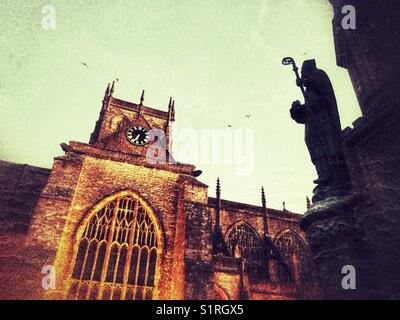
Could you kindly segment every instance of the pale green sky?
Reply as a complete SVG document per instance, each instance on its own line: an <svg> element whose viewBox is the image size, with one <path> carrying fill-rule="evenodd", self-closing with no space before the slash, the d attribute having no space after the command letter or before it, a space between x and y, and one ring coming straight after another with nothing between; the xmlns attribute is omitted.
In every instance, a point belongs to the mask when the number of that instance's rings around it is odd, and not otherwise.
<svg viewBox="0 0 400 320"><path fill-rule="evenodd" d="M199 179L211 186L209 194L213 196L215 179L219 176L222 182L223 198L255 204L259 204L259 187L264 184L270 207L281 208L282 201L286 201L287 209L302 213L305 209L305 195L311 195L315 173L303 140L304 128L291 120L288 112L291 101L302 98L290 67L281 66L282 56L293 56L300 65L304 59L315 58L319 67L325 70L331 78L337 97L343 127L348 126L360 115L359 108L347 71L336 66L331 27L332 12L327 0L253 0L168 1L162 0L66 1L2 0L0 4L2 15L0 23L1 66L0 89L0 159L51 168L53 157L63 154L58 143L74 140L87 142L99 113L102 97L107 83L116 78L120 79L114 96L130 101L138 101L142 88L146 90L145 104L165 110L170 96L176 99L176 125L181 129L226 129L229 124L238 129L253 129L255 134L255 160L253 173L245 176L236 175L234 167L221 164L198 165L205 172ZM56 30L46 30L41 27L41 7L47 3L56 8ZM190 155L177 160L191 163Z"/></svg>

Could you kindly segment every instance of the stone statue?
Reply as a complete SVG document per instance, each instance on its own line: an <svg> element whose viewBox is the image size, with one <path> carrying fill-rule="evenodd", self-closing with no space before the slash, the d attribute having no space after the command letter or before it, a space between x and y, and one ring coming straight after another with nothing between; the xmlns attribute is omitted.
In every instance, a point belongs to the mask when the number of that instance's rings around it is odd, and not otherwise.
<svg viewBox="0 0 400 320"><path fill-rule="evenodd" d="M314 189L313 203L333 197L339 197L347 195L351 188L350 180L346 163L342 147L341 132L341 127L335 95L329 78L323 70L317 69L315 60L305 60L302 66L301 73L301 79L298 75L296 66L296 74L297 76L296 84L301 88L304 95L305 103L301 104L298 100L292 103L292 107L290 110L291 117L297 122L305 125L305 140L312 162L315 166L318 175L318 179L313 181L318 185ZM291 64L295 67L294 60Z"/></svg>

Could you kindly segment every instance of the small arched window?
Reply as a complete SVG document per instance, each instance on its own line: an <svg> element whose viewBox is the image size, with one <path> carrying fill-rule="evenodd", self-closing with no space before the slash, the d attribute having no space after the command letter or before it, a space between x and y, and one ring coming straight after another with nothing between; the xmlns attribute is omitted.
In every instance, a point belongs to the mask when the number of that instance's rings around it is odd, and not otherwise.
<svg viewBox="0 0 400 320"><path fill-rule="evenodd" d="M276 260L276 268L278 280L279 281L284 283L293 282L297 279L303 283L312 281L312 271L311 262L306 245L304 243L299 236L289 229L279 234L275 241L275 247L277 250L279 255Z"/></svg>
<svg viewBox="0 0 400 320"><path fill-rule="evenodd" d="M108 299L112 300L125 299L152 299L158 276L161 235L153 212L137 195L125 192L116 196L112 196L104 201L89 214L90 218L83 227L84 231L80 238L68 293L68 299Z"/></svg>

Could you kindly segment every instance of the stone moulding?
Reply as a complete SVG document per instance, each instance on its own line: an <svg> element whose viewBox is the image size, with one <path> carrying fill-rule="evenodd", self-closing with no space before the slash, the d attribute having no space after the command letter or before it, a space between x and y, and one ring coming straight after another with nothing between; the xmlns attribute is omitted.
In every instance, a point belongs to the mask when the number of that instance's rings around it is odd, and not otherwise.
<svg viewBox="0 0 400 320"><path fill-rule="evenodd" d="M344 216L350 217L349 213L352 213L352 208L356 205L354 204L362 198L361 194L353 193L346 196L340 197L332 197L322 201L316 202L305 214L303 218L300 223L300 225L303 230L307 230L314 222L335 217Z"/></svg>

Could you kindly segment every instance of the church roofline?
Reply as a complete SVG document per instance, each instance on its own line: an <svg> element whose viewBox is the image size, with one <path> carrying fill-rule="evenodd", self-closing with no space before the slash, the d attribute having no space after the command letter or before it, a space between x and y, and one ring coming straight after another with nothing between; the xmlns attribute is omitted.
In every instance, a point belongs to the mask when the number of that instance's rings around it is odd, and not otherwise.
<svg viewBox="0 0 400 320"><path fill-rule="evenodd" d="M244 211L249 212L253 214L262 215L262 207L254 205L221 199L221 210ZM283 219L281 218L288 219L298 221L302 216L301 214L295 213L289 211L285 211L269 208L267 208L267 213L268 217L278 218ZM208 197L208 203L209 207L214 208L216 207L216 202L217 202L216 198Z"/></svg>
<svg viewBox="0 0 400 320"><path fill-rule="evenodd" d="M70 141L69 145L74 153L87 155L95 158L106 159L110 159L114 161L124 162L151 168L155 168L160 170L164 170L172 172L179 174L183 174L190 175L195 170L195 166L191 164L187 164L178 162L174 164L173 163L157 164L149 164L145 156L119 151L108 149L93 145L81 142L75 141ZM63 158L61 157L57 157L54 159Z"/></svg>
<svg viewBox="0 0 400 320"><path fill-rule="evenodd" d="M137 112L139 109L139 104L122 100L117 98L112 97L110 103L112 105L119 107L125 108ZM149 107L143 105L141 108L142 113L161 118L167 120L168 118L168 113L169 112L156 109Z"/></svg>
<svg viewBox="0 0 400 320"><path fill-rule="evenodd" d="M194 185L207 188L209 187L208 185L202 182L195 177L194 177L190 175L185 175L184 180L185 181L187 181Z"/></svg>
<svg viewBox="0 0 400 320"><path fill-rule="evenodd" d="M32 171L34 171L38 173L46 174L50 174L51 170L50 168L41 167L24 163L20 163L4 160L0 160L0 166L2 166L7 167L5 166L14 167L24 167Z"/></svg>

